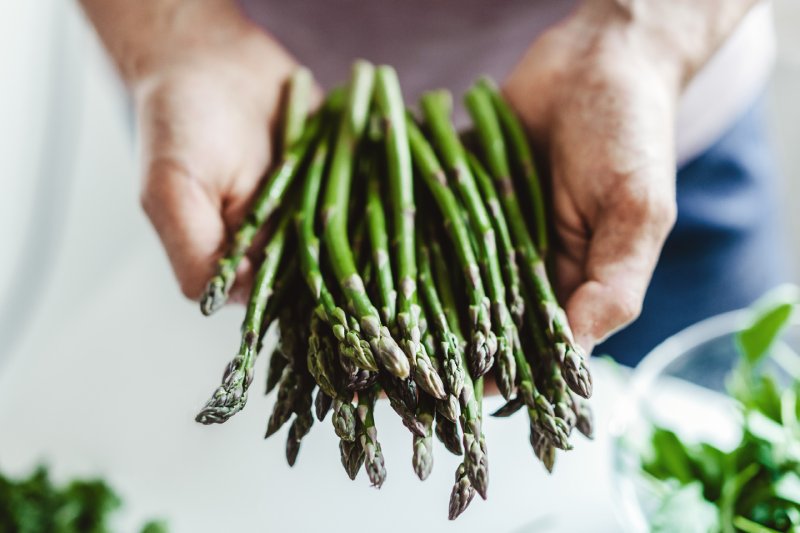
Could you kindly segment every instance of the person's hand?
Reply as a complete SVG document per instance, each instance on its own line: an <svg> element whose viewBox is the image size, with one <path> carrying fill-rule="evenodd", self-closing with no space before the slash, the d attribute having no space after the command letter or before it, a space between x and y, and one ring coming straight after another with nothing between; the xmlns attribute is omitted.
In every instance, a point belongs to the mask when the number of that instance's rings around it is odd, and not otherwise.
<svg viewBox="0 0 800 533"><path fill-rule="evenodd" d="M571 19L552 29L535 42L505 83L505 93L528 127L552 187L551 203L556 241L554 248L556 288L579 344L588 350L607 336L639 315L644 295L663 244L676 218L674 133L675 113L683 73L668 56L660 57L636 39L627 20L604 19L579 11Z"/></svg>
<svg viewBox="0 0 800 533"><path fill-rule="evenodd" d="M143 180L141 203L162 241L183 293L196 300L213 274L216 260L224 253L231 234L242 220L270 161L272 144L270 136L275 120L282 84L294 68L294 63L287 53L259 29L247 22L227 3L211 2L216 12L198 12L174 17L174 25L158 33L159 42L146 44L147 53L123 65L122 70L134 95L140 134ZM246 258L240 267L233 297L245 295L252 276L252 265ZM206 2L187 8L199 10Z"/></svg>

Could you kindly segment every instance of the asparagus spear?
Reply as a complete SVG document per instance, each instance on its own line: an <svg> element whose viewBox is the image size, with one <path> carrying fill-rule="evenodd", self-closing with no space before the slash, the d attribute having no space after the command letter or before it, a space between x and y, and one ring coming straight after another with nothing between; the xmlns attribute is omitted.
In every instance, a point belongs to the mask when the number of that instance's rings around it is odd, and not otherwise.
<svg viewBox="0 0 800 533"><path fill-rule="evenodd" d="M400 338L400 344L408 357L418 385L434 397L441 399L445 396L442 381L432 367L429 354L421 343L421 334L419 326L420 307L417 301L417 270L415 254L415 209L411 155L406 126L404 102L396 72L392 67L381 65L376 70L376 103L384 126L388 180L390 187L390 202L393 225L393 243L397 268L398 293L396 323Z"/></svg>
<svg viewBox="0 0 800 533"><path fill-rule="evenodd" d="M536 456L543 464L549 473L552 473L554 467L556 455L556 448L551 443L549 439L535 427L531 424L530 431L530 442Z"/></svg>
<svg viewBox="0 0 800 533"><path fill-rule="evenodd" d="M429 475L433 467L433 425L435 413L435 400L424 393L420 395L418 403L417 419L421 422L424 428L425 432L424 436L413 435L413 447L412 466L419 479L424 481Z"/></svg>
<svg viewBox="0 0 800 533"><path fill-rule="evenodd" d="M316 394L314 403L315 411L316 416L319 421L323 421L327 415L330 410L332 406L333 399L325 393L322 389L318 389Z"/></svg>
<svg viewBox="0 0 800 533"><path fill-rule="evenodd" d="M365 460L366 455L359 441L349 441L342 439L339 444L341 461L347 473L351 480L355 480L360 469Z"/></svg>
<svg viewBox="0 0 800 533"><path fill-rule="evenodd" d="M489 94L479 88L474 87L467 92L465 99L466 105L472 117L493 178L497 183L503 208L519 253L524 259L522 271L526 281L534 292L539 311L544 319L549 337L557 350L566 382L573 391L586 398L590 397L592 388L591 377L585 364L585 355L582 349L575 341L563 310L558 303L547 276L545 265L527 229L514 189L505 152L505 144L497 118Z"/></svg>
<svg viewBox="0 0 800 533"><path fill-rule="evenodd" d="M506 303L506 292L499 263L495 233L490 218L467 161L466 152L450 120L451 108L451 97L447 91L433 91L422 96L421 105L435 143L454 179L455 185L466 207L470 222L477 232L480 256L488 282L488 290L491 303L492 321L497 339L497 377L498 388L505 398L509 398L513 392L516 372L516 364L513 352L514 337L516 329ZM476 376L483 375L479 368L472 369Z"/></svg>
<svg viewBox="0 0 800 533"><path fill-rule="evenodd" d="M281 354L276 351L274 351L270 358L268 368L266 386L266 393L268 394L279 384L283 371L288 363L288 362Z"/></svg>
<svg viewBox="0 0 800 533"><path fill-rule="evenodd" d="M441 369L449 394L447 404L440 402L438 410L454 422L458 420L459 412L457 399L460 395L464 384L464 371L462 363L463 352L458 340L451 330L435 285L431 268L430 250L420 232L417 236L417 256L420 291L427 308L426 316L431 318L426 321L435 332L438 338L439 358ZM434 230L430 227L429 232Z"/></svg>
<svg viewBox="0 0 800 533"><path fill-rule="evenodd" d="M404 353L392 338L387 327L381 324L379 314L367 296L363 281L357 270L347 233L347 209L351 190L353 158L363 132L368 112L374 76L372 67L368 62L360 61L355 63L345 112L341 118L339 130L328 173L328 180L323 199L323 241L331 260L331 265L340 285L353 309L359 324L363 338L369 342L372 353L388 371L403 379L409 375L410 367ZM370 363L374 367L374 358Z"/></svg>
<svg viewBox="0 0 800 533"><path fill-rule="evenodd" d="M297 228L300 265L305 280L315 299L319 303L315 312L329 324L339 344L339 350L342 355L350 359L363 368L377 370L369 345L360 335L357 328L350 328L351 319L342 308L336 305L334 298L328 288L320 268L319 257L319 240L315 234L314 223L316 210L328 153L328 142L327 135L323 135L316 149L312 160L307 171L301 197L301 204L295 215L295 223Z"/></svg>
<svg viewBox="0 0 800 533"><path fill-rule="evenodd" d="M332 421L336 434L343 441L352 442L356 440L356 413L355 409L350 401L341 401L334 398L332 408L333 410Z"/></svg>
<svg viewBox="0 0 800 533"><path fill-rule="evenodd" d="M260 190L249 213L235 234L234 241L226 255L218 261L217 272L208 283L200 302L201 311L206 315L210 315L224 305L235 280L237 268L259 230L270 215L276 211L297 174L306 155L310 150L320 131L323 114L319 112L311 119L299 140L287 150L277 167L273 170Z"/></svg>
<svg viewBox="0 0 800 533"><path fill-rule="evenodd" d="M412 119L407 118L407 127L414 162L436 202L445 222L468 286L470 325L470 349L468 359L478 374L487 372L493 363L493 356L497 349L497 338L491 330L490 305L485 293L478 263L470 241L469 230L463 219L459 202L448 186L445 173L432 148Z"/></svg>
<svg viewBox="0 0 800 533"><path fill-rule="evenodd" d="M364 466L372 486L380 489L385 480L386 474L381 446L377 439L377 433L374 421L374 408L377 395L375 388L364 390L359 396L357 413L359 418L358 438L365 455Z"/></svg>
<svg viewBox="0 0 800 533"><path fill-rule="evenodd" d="M298 397L303 392L303 384L301 384L300 376L291 365L287 365L283 372L278 388L277 398L271 415L268 422L265 438L268 438L277 432L290 418L293 411L293 407Z"/></svg>
<svg viewBox="0 0 800 533"><path fill-rule="evenodd" d="M473 153L468 152L469 163L490 213L498 238L500 251L504 259L503 266L508 291L509 309L518 328L522 326L525 307L520 288L521 284L515 250L508 227L498 196L491 179L477 158Z"/></svg>
<svg viewBox="0 0 800 533"><path fill-rule="evenodd" d="M310 375L306 372L302 379L301 391L298 395L293 410L296 416L291 425L288 433L286 445L286 453L287 461L291 467L295 464L300 448L301 441L309 432L314 423L313 408L313 395L314 383Z"/></svg>
<svg viewBox="0 0 800 533"><path fill-rule="evenodd" d="M378 382L389 400L391 406L396 413L400 416L403 423L412 433L418 436L425 436L425 429L422 423L416 418L417 402L417 391L415 382L407 379L403 380L382 372L378 374Z"/></svg>
<svg viewBox="0 0 800 533"><path fill-rule="evenodd" d="M482 378L478 378L474 381L468 372L464 372L464 385L460 394L461 410L460 423L462 431L463 445L465 452L463 465L471 484L484 500L486 499L488 486L488 462L485 441L482 431L482 419L481 406L483 391L483 383ZM449 316L455 317L455 302L446 263L438 247L431 247L435 279L434 280L444 309L450 309ZM457 319L449 317L449 324L459 344L463 344L463 338ZM462 351L462 364L466 365L466 359Z"/></svg>
<svg viewBox="0 0 800 533"><path fill-rule="evenodd" d="M372 257L375 267L377 285L379 289L378 293L381 300L381 309L382 319L388 324L394 323L396 310L397 293L394 287L389 250L388 235L386 227L386 221L380 191L380 184L374 163L367 171L367 198L366 209L367 225L372 251Z"/></svg>
<svg viewBox="0 0 800 533"><path fill-rule="evenodd" d="M463 455L464 452L461 437L458 428L458 424L443 417L437 414L435 421L435 432L437 437L444 445L446 449L455 455Z"/></svg>
<svg viewBox="0 0 800 533"><path fill-rule="evenodd" d="M313 78L309 69L301 66L294 71L288 82L287 94L281 139L282 149L283 154L301 138L309 111Z"/></svg>
<svg viewBox="0 0 800 533"><path fill-rule="evenodd" d="M257 273L244 321L242 325L242 337L238 354L226 367L221 384L197 416L196 421L204 424L223 423L243 408L247 400L247 391L253 379L253 366L258 352L259 338L266 306L271 294L279 264L284 251L287 236L288 218L284 214L265 249L265 258Z"/></svg>
<svg viewBox="0 0 800 533"><path fill-rule="evenodd" d="M576 427L583 435L590 439L592 439L594 435L594 420L592 410L586 401L574 394L570 394L571 399L572 401L571 406L576 416Z"/></svg>
<svg viewBox="0 0 800 533"><path fill-rule="evenodd" d="M464 462L456 469L455 479L455 483L452 489L450 498L448 516L449 520L454 520L464 512L471 502L475 495L475 491L467 474L467 469Z"/></svg>
<svg viewBox="0 0 800 533"><path fill-rule="evenodd" d="M478 81L477 86L490 95L492 104L505 134L509 141L511 155L517 165L522 172L527 187L535 223L536 238L535 243L542 257L547 257L548 247L549 249L547 216L541 184L525 131L523 127L515 113L504 99L493 82L485 77Z"/></svg>

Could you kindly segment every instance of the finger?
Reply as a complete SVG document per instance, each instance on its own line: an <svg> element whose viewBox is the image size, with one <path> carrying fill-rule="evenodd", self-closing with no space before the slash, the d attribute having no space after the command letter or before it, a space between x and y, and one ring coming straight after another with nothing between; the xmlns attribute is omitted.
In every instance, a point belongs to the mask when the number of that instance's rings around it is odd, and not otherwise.
<svg viewBox="0 0 800 533"><path fill-rule="evenodd" d="M183 162L173 158L159 157L146 164L146 176L141 198L142 206L151 221L163 244L182 291L187 297L194 299L199 297L207 280L213 275L215 261L226 236L225 225L221 217L219 204L210 197L200 183Z"/></svg>
<svg viewBox="0 0 800 533"><path fill-rule="evenodd" d="M588 350L614 332L631 322L639 315L646 290L665 239L675 219L674 196L656 191L649 194L621 194L618 200L609 204L598 216L589 246L585 269L585 281L578 286L567 301L566 311L577 341Z"/></svg>

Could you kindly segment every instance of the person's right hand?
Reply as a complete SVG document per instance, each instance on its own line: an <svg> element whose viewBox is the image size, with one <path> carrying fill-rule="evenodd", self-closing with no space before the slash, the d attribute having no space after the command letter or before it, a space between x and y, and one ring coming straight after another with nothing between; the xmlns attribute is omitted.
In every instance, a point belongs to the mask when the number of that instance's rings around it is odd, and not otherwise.
<svg viewBox="0 0 800 533"><path fill-rule="evenodd" d="M159 42L146 44L148 51L122 69L134 96L138 117L142 160L143 182L141 203L162 241L183 293L191 299L197 299L214 271L216 260L224 253L230 237L244 216L270 161L272 144L270 136L275 121L282 85L296 65L291 57L262 31L244 19L230 3L200 2L187 8L196 12L173 17L172 27L158 35ZM245 294L252 277L252 265L246 258L241 264L233 296Z"/></svg>

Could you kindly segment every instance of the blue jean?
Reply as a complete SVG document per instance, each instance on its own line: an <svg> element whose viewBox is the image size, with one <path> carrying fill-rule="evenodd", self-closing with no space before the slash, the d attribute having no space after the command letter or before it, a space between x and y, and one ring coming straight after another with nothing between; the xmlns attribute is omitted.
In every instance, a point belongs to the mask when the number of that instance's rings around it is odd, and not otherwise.
<svg viewBox="0 0 800 533"><path fill-rule="evenodd" d="M638 319L597 347L594 354L609 354L620 363L634 365L660 342L689 325L716 314L746 306L770 288L788 279L788 261L778 201L778 175L772 155L765 123L765 105L762 97L708 150L679 169L677 177L677 222L665 244L644 301L642 312Z"/></svg>

